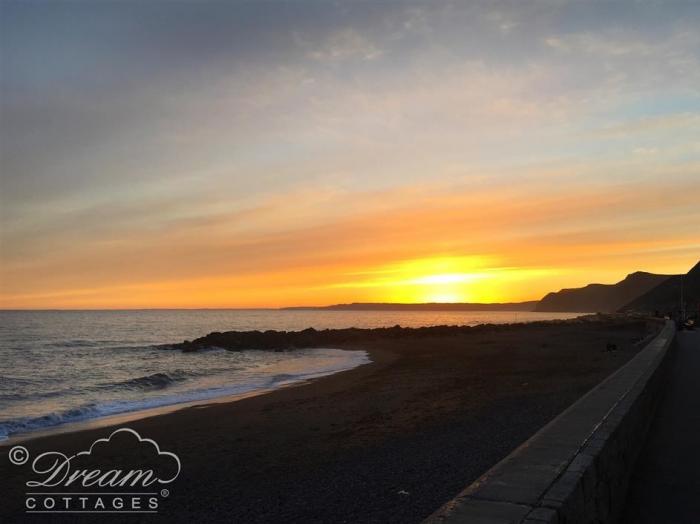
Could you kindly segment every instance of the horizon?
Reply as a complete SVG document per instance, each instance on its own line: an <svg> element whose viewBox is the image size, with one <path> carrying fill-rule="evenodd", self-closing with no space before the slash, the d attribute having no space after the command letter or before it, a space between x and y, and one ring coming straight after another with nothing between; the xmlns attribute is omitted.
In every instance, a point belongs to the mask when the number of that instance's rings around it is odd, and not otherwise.
<svg viewBox="0 0 700 524"><path fill-rule="evenodd" d="M0 4L0 310L274 309L352 303L502 303L540 300L546 293L596 283L614 283L640 269L659 274L683 274L696 264L700 253L698 178L700 167L700 6L687 4L509 2L457 4L451 2L263 3L4 2Z"/></svg>
<svg viewBox="0 0 700 524"><path fill-rule="evenodd" d="M174 311L239 310L263 310L276 311L288 309L316 309L331 308L335 306L364 305L399 305L404 306L409 305L441 305L445 306L466 304L471 305L482 305L486 306L500 304L518 304L534 302L540 302L546 295L536 299L508 302L386 302L379 301L369 302L343 302L324 304L277 306L242 307L232 306L210 307L141 307L119 308L4 308L0 307L0 311L121 311ZM639 273L654 274L671 277L683 275L687 273L671 274L663 274L642 270L637 270L626 274L626 276L614 282L605 283L601 282L590 282L585 285L613 285L620 282L627 277ZM548 292L546 294L580 288L566 287ZM583 315L587 313L579 312ZM699 260L696 264L700 264Z"/></svg>

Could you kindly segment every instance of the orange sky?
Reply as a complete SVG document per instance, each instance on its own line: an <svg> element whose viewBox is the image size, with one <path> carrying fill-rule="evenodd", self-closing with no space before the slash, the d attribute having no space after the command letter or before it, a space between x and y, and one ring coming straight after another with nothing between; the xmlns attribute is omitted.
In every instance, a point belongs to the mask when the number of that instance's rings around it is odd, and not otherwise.
<svg viewBox="0 0 700 524"><path fill-rule="evenodd" d="M269 307L363 301L515 301L539 299L549 291L595 282L614 283L637 269L666 274L685 272L700 259L700 31L700 9L688 3L669 8L663 3L431 2L430 7L393 2L227 3L137 4L126 10L118 3L55 2L45 6L16 2L3 7L0 32L0 308L90 308Z"/></svg>
<svg viewBox="0 0 700 524"><path fill-rule="evenodd" d="M74 231L72 240L61 235L38 244L26 241L13 262L3 264L3 308L255 307L324 304L355 301L440 302L489 302L539 299L548 291L595 282L615 282L634 270L674 273L685 271L695 263L699 249L696 225L700 217L692 184L646 185L634 182L601 188L582 187L565 178L562 185L552 173L543 176L523 173L521 182L505 188L471 187L467 184L437 189L418 186L374 193L318 192L311 189L294 195L265 199L242 212L223 212L153 228L114 224L113 232L91 227Z"/></svg>

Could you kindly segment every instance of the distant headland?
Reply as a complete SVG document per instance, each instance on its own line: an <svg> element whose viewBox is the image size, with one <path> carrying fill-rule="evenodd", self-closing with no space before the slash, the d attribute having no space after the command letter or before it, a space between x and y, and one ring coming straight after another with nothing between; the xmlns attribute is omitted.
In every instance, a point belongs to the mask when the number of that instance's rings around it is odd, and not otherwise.
<svg viewBox="0 0 700 524"><path fill-rule="evenodd" d="M538 301L525 301L527 302L504 303L393 303L352 303L313 307L292 307L280 308L284 310L328 310L351 311L534 311Z"/></svg>
<svg viewBox="0 0 700 524"><path fill-rule="evenodd" d="M671 313L685 308L686 312L697 313L700 307L700 261L686 275L672 275L656 274L639 271L629 274L622 281L612 284L601 284L595 283L579 288L569 288L547 294L541 300L501 303L374 303L364 302L318 306L285 307L280 309L287 310L386 311L497 311L602 313L625 312L650 313L656 312Z"/></svg>

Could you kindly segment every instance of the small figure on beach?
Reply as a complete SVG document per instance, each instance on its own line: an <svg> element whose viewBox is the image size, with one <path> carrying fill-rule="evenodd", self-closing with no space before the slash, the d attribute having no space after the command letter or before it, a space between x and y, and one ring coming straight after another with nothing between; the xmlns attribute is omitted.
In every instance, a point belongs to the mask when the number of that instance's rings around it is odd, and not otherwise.
<svg viewBox="0 0 700 524"><path fill-rule="evenodd" d="M606 345L605 353L606 352L614 352L618 349L616 344L614 343L608 342Z"/></svg>

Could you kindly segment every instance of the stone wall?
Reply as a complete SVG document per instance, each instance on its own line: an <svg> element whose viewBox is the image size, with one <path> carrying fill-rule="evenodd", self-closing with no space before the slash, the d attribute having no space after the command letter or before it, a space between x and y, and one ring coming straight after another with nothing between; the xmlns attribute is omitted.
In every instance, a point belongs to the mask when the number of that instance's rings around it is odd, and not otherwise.
<svg viewBox="0 0 700 524"><path fill-rule="evenodd" d="M509 523L544 524L612 523L617 521L624 505L628 482L636 459L642 447L662 389L666 357L675 335L673 323L668 321L659 334L625 365L570 407L517 449L426 520L423 524L505 524Z"/></svg>

